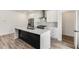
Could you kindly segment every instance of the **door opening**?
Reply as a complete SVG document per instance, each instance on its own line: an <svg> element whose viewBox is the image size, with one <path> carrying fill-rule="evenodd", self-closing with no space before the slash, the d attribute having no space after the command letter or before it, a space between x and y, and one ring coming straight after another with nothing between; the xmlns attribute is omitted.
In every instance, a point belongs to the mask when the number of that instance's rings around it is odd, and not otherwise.
<svg viewBox="0 0 79 59"><path fill-rule="evenodd" d="M75 14L75 11L69 10L71 11L66 10L68 11L64 11L62 14L62 38L63 44L67 45L66 46L71 48L75 48L74 39L75 41L74 37L74 33L75 26L74 23L75 25L74 21L76 20Z"/></svg>

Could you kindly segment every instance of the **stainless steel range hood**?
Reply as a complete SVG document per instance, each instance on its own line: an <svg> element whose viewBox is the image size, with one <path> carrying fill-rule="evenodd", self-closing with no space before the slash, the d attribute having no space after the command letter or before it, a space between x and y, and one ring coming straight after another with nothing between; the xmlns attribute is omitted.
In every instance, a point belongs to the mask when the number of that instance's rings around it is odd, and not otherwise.
<svg viewBox="0 0 79 59"><path fill-rule="evenodd" d="M44 10L42 10L42 17L39 19L45 19L46 22L46 18L47 19L45 15L46 15L46 11Z"/></svg>

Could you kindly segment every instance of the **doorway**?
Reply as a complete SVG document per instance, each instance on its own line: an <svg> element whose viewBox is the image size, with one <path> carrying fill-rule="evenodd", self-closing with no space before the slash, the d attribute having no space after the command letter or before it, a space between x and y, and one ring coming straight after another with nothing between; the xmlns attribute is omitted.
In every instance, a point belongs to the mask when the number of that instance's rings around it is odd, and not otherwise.
<svg viewBox="0 0 79 59"><path fill-rule="evenodd" d="M64 44L68 47L73 48L75 48L75 42L74 44L75 37L74 39L75 36L74 35L75 23L74 21L76 20L75 13L75 11L73 10L65 10L64 12L63 10L62 17L62 40Z"/></svg>

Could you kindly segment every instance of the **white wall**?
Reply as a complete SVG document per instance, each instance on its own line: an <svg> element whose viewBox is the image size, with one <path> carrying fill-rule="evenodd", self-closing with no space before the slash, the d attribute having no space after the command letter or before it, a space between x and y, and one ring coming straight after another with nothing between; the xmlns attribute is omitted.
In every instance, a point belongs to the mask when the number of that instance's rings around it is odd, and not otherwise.
<svg viewBox="0 0 79 59"><path fill-rule="evenodd" d="M62 41L62 11L58 10L57 13L58 17L57 15L58 23L58 40L61 41Z"/></svg>
<svg viewBox="0 0 79 59"><path fill-rule="evenodd" d="M63 35L74 36L74 30L75 26L74 28L74 22L76 18L75 17L75 11L64 11L63 14L63 20L62 18L63 23L62 21L63 27Z"/></svg>
<svg viewBox="0 0 79 59"><path fill-rule="evenodd" d="M29 16L28 17L29 13L31 14L31 12L27 13L29 12L27 11L22 12L24 11L16 11L4 10L0 10L0 35L6 35L4 34L14 33L15 31L15 27L18 26L25 26L27 29L27 24ZM37 16L34 17L40 16L39 15L40 14L42 14L40 12L36 14L39 14ZM33 12L33 11L32 10L32 12ZM35 12L35 11L34 10L34 12Z"/></svg>
<svg viewBox="0 0 79 59"><path fill-rule="evenodd" d="M20 25L24 25L24 22L27 20L25 19L26 16L24 16L24 14L21 13L19 13L15 11L8 11L8 10L7 11L5 10L5 11L0 11L0 35L5 35L5 34L13 33L14 31L15 26L20 24ZM23 22L23 23L22 22ZM22 24L21 23L22 23Z"/></svg>

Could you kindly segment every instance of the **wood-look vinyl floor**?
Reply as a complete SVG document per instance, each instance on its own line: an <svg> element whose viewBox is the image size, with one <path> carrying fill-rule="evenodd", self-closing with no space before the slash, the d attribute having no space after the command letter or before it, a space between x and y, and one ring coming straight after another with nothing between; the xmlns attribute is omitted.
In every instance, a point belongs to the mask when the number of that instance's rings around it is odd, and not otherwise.
<svg viewBox="0 0 79 59"><path fill-rule="evenodd" d="M51 42L51 49L71 49L73 48L69 47L67 43L62 41L59 41L55 39L52 39Z"/></svg>
<svg viewBox="0 0 79 59"><path fill-rule="evenodd" d="M70 36L63 35L63 43L64 41L66 45L72 48L75 48L74 43L74 37L70 37Z"/></svg>
<svg viewBox="0 0 79 59"><path fill-rule="evenodd" d="M28 44L20 39L14 39L14 35L12 33L11 35L7 35L3 36L0 37L0 49L33 49L33 47Z"/></svg>
<svg viewBox="0 0 79 59"><path fill-rule="evenodd" d="M34 49L34 48L25 42L20 39L15 39L14 34L10 34L8 35L0 36L0 49ZM51 48L49 49L70 49L67 43L65 42L61 42L55 39L51 39Z"/></svg>

